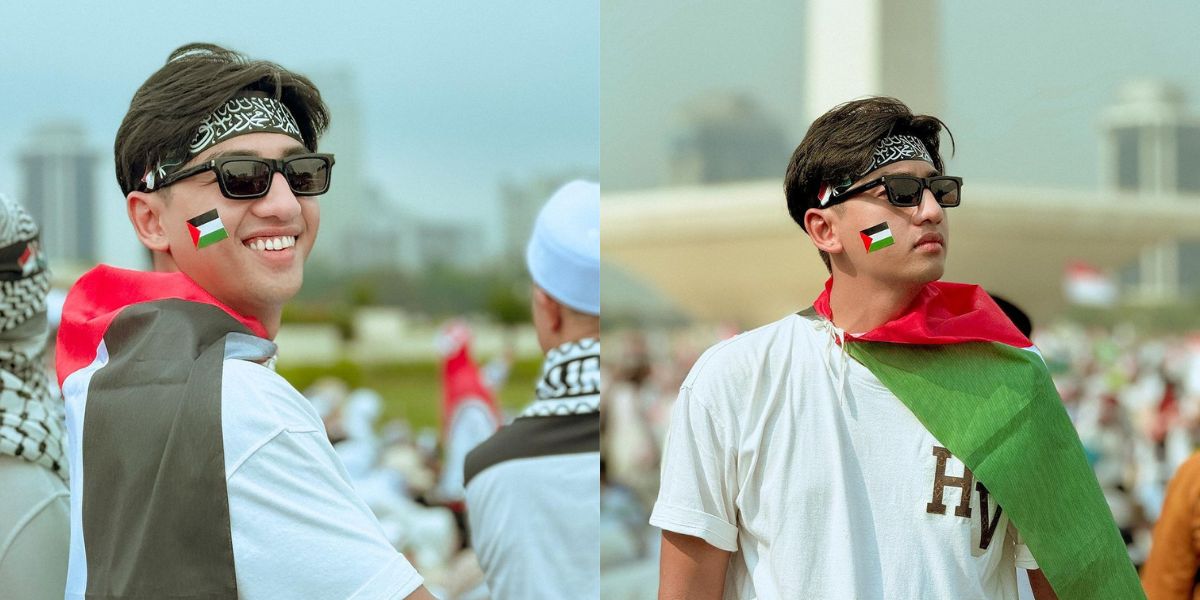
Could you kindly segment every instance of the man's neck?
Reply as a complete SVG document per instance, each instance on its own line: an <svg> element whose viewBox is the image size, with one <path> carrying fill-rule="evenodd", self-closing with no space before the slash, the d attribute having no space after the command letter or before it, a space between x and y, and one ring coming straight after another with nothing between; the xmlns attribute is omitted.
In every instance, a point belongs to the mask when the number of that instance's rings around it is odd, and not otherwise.
<svg viewBox="0 0 1200 600"><path fill-rule="evenodd" d="M281 326L282 306L248 310L240 310L224 300L217 298L244 317L254 318L265 328L268 340L274 340ZM178 265L168 253L154 252L152 256L152 270L156 272L180 272Z"/></svg>
<svg viewBox="0 0 1200 600"><path fill-rule="evenodd" d="M864 333L876 328L899 316L912 303L925 285L901 286L864 278L854 278L839 272L834 278L834 282L830 296L830 307L835 325L844 331L852 333Z"/></svg>

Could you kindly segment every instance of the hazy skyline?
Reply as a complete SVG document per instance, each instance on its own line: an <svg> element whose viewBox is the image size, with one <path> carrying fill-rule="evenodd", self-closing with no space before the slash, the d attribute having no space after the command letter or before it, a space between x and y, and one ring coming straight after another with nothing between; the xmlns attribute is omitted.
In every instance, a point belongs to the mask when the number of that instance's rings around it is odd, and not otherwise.
<svg viewBox="0 0 1200 600"><path fill-rule="evenodd" d="M254 4L219 0L189 7L186 14L160 3L140 1L74 6L32 4L5 16L5 35L0 37L0 153L0 191L21 193L15 157L33 129L46 120L76 120L86 128L89 144L100 151L100 208L112 232L123 232L124 210L104 211L105 201L121 206L120 193L112 173L112 141L134 91L180 45L194 41L212 41L301 72L352 69L362 112L364 170L392 199L421 216L477 223L486 233L485 243L498 249L500 217L495 203L502 178L522 179L569 168L596 169L599 160L598 7L596 2L557 3L549 0L506 4L402 3L367 2L338 5L305 1ZM136 241L102 240L106 247L124 246L121 257L138 255Z"/></svg>
<svg viewBox="0 0 1200 600"><path fill-rule="evenodd" d="M959 152L949 161L950 169L972 181L1094 188L1099 184L1099 118L1102 110L1116 101L1121 84L1134 79L1159 78L1184 89L1189 113L1200 115L1200 42L1193 32L1200 19L1200 4L1174 0L1145 5L1107 1L1052 3L1021 0L1002 4L940 2L940 22L929 24L941 34L939 70L944 94L941 116L954 133ZM781 124L790 148L798 144L809 124L804 119L805 3L788 0L736 3L670 0L651 4L620 0L602 2L601 81L601 159L607 191L661 184L666 176L670 137L680 107L709 92L749 92ZM844 39L850 45L864 32L847 22ZM781 181L789 157L784 154L777 163Z"/></svg>

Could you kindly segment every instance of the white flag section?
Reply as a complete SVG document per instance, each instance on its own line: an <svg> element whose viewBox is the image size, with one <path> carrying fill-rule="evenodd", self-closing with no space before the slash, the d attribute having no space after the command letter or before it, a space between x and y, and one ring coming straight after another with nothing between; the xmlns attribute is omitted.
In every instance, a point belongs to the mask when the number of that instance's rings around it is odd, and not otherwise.
<svg viewBox="0 0 1200 600"><path fill-rule="evenodd" d="M1118 291L1117 286L1113 278L1090 265L1081 261L1075 261L1067 266L1064 278L1064 294L1067 300L1072 304L1085 306L1106 307L1114 305L1118 298Z"/></svg>

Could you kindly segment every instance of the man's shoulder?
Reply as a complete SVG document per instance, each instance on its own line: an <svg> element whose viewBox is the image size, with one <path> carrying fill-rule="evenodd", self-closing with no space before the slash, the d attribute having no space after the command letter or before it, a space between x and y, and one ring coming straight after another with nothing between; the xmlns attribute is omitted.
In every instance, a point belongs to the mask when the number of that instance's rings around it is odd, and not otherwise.
<svg viewBox="0 0 1200 600"><path fill-rule="evenodd" d="M235 358L226 358L223 363L222 384L222 422L227 446L255 446L267 438L283 431L300 432L324 432L324 427L319 416L308 400L279 374L258 363Z"/></svg>
<svg viewBox="0 0 1200 600"><path fill-rule="evenodd" d="M759 377L764 374L765 367L769 365L787 363L807 356L809 345L805 343L816 333L813 329L804 325L808 322L794 313L776 321L742 333L717 343L706 350L696 362L681 386L687 388L705 385L715 379L725 381Z"/></svg>
<svg viewBox="0 0 1200 600"><path fill-rule="evenodd" d="M469 484L474 477L488 468L514 460L594 453L599 452L600 421L598 412L570 415L520 417L501 429L467 454L464 467L464 484Z"/></svg>

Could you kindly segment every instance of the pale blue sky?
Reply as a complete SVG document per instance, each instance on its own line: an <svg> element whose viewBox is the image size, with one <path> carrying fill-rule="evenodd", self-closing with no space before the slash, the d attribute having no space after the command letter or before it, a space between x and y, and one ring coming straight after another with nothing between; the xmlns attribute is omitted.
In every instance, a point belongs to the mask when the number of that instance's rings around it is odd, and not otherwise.
<svg viewBox="0 0 1200 600"><path fill-rule="evenodd" d="M171 50L190 41L212 41L301 72L348 67L355 72L363 114L365 162L373 179L383 184L391 197L430 216L475 222L498 244L496 200L497 184L504 176L520 179L570 168L598 168L598 0L575 2L540 0L513 2L319 2L308 0L245 2L225 0L185 3L124 0L100 3L22 3L20 10L5 11L0 49L0 191L20 192L15 163L17 151L35 125L46 119L75 118L87 127L91 144L102 150L102 200L121 201L111 168L111 144L134 90L163 63Z"/></svg>
<svg viewBox="0 0 1200 600"><path fill-rule="evenodd" d="M1184 0L1145 2L1073 0L1053 3L1025 0L987 3L941 1L941 20L933 25L941 35L941 70L944 107L941 116L954 132L959 151L949 167L970 180L1070 187L1096 187L1099 181L1098 120L1102 109L1114 101L1122 81L1140 78L1163 78L1183 88L1193 113L1200 113L1200 3ZM805 3L791 0L728 2L717 0L666 0L650 3L627 0L603 0L601 59L601 157L605 189L639 187L663 181L672 122L681 104L712 91L748 90L785 126L790 147L798 143L808 125L803 119ZM846 43L853 44L857 29L846 23ZM782 180L788 157L781 156L778 171Z"/></svg>

